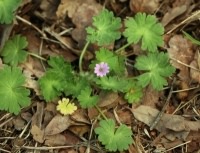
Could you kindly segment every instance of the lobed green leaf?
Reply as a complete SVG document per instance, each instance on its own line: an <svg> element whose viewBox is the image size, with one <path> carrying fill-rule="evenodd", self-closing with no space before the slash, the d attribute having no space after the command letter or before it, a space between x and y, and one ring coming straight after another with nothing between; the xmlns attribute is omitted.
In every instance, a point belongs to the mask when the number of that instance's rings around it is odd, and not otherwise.
<svg viewBox="0 0 200 153"><path fill-rule="evenodd" d="M114 120L110 119L106 120L101 120L99 123L100 127L95 128L95 133L98 134L98 138L101 143L106 146L104 147L110 151L118 151L116 150L122 151L128 149L129 145L133 142L132 137L132 133L131 129L130 129L125 125L124 124L120 125L117 129L115 129L115 125Z"/></svg>
<svg viewBox="0 0 200 153"><path fill-rule="evenodd" d="M0 98L1 96L0 105L0 110L5 110L16 115L20 112L21 108L21 107L25 107L30 105L30 98L28 97L30 93L30 91L24 87L23 86L25 83L25 77L22 73L21 69L20 69L16 67L11 68L10 66L4 66L4 68L0 70Z"/></svg>
<svg viewBox="0 0 200 153"><path fill-rule="evenodd" d="M87 28L86 30L88 35L87 36L87 41L89 41L93 43L96 43L101 46L104 45L108 45L110 44L121 37L121 34L119 30L121 26L121 19L117 17L118 18L114 17L114 16L113 12L108 11L107 9L103 9L98 15L93 17L93 24L92 26Z"/></svg>
<svg viewBox="0 0 200 153"><path fill-rule="evenodd" d="M141 48L144 50L147 50L151 52L157 52L157 48L158 46L162 46L164 43L162 36L164 33L164 27L159 23L157 23L157 20L155 16L153 15L147 15L144 13L137 13L134 18L132 17L128 18L125 22L126 29L125 29L124 33L123 33L126 38L127 36L128 43L138 43L141 39L142 44Z"/></svg>
<svg viewBox="0 0 200 153"><path fill-rule="evenodd" d="M11 39L6 42L1 52L1 54L3 57L3 62L7 64L9 64L13 66L17 66L19 62L20 63L21 63L25 61L27 56L27 52L23 49L27 47L28 43L25 37L18 35L16 35L11 38Z"/></svg>

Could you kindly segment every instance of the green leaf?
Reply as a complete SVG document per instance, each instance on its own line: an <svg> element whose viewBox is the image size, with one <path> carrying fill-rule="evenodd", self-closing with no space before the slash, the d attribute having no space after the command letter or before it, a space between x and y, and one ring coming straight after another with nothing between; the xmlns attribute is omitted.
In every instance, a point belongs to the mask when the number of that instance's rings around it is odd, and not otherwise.
<svg viewBox="0 0 200 153"><path fill-rule="evenodd" d="M78 97L78 99L82 108L88 108L92 107L96 105L99 99L99 97L95 95L96 96L91 96L92 90L90 87L87 87L83 89Z"/></svg>
<svg viewBox="0 0 200 153"><path fill-rule="evenodd" d="M116 54L104 48L99 49L101 50L95 52L97 61L97 63L103 62L107 63L110 69L111 72L113 70L116 74L121 75L123 74L124 76L125 68L125 64L124 60L125 61L124 57L120 56L121 55L116 55Z"/></svg>
<svg viewBox="0 0 200 153"><path fill-rule="evenodd" d="M74 96L72 97L77 97L79 94L80 96L80 94L82 90L83 89L87 87L89 87L89 83L87 79L84 77L80 77L74 76L74 78L69 81L68 80L64 86L64 90L65 96L72 95Z"/></svg>
<svg viewBox="0 0 200 153"><path fill-rule="evenodd" d="M71 67L71 64L65 61L63 57L57 56L55 57L50 57L50 60L48 62L49 66L50 66L52 67L48 69L48 72L53 74L51 75L57 75L61 80L65 80L66 79L71 80L73 77L72 71L73 71Z"/></svg>
<svg viewBox="0 0 200 153"><path fill-rule="evenodd" d="M111 119L107 119L109 120L101 120L99 123L100 127L95 128L95 133L98 134L98 138L100 142L104 145L106 146L104 147L110 151L120 151L127 150L129 146L129 145L133 143L132 135L132 131L127 126L123 124L121 125L116 129L115 128L115 124L113 120Z"/></svg>
<svg viewBox="0 0 200 153"><path fill-rule="evenodd" d="M143 50L147 50L151 52L156 52L157 50L157 46L162 46L164 43L162 36L164 34L164 30L163 26L159 23L157 23L157 20L155 16L153 15L147 15L144 13L137 13L135 17L128 18L125 22L126 29L125 29L124 33L123 33L126 38L127 36L128 42L129 43L138 43L141 39L142 45L143 46L141 46Z"/></svg>
<svg viewBox="0 0 200 153"><path fill-rule="evenodd" d="M45 72L47 73L42 77L39 80L39 84L41 91L41 93L46 101L48 102L55 99L57 97L61 95L62 89L62 82L61 82L59 77L56 75L52 75L52 73Z"/></svg>
<svg viewBox="0 0 200 153"><path fill-rule="evenodd" d="M17 8L20 5L21 1L22 0L0 0L0 23L2 24L6 23L4 24L10 24L13 20L14 16L13 13Z"/></svg>
<svg viewBox="0 0 200 153"><path fill-rule="evenodd" d="M10 66L4 66L4 68L0 70L0 98L0 108L1 110L5 110L16 115L20 112L21 108L21 107L25 107L30 105L30 98L28 97L30 93L30 91L24 87L23 86L25 83L25 77L20 69L16 67L11 68Z"/></svg>
<svg viewBox="0 0 200 153"><path fill-rule="evenodd" d="M155 53L153 54L151 53L146 56L145 55L137 57L135 67L139 70L145 71L145 73L141 75L138 76L138 84L142 86L142 87L146 87L149 83L150 84L152 85L154 89L158 90L162 90L163 88L163 86L167 85L167 82L165 78L170 76L175 72L175 68L170 65L168 55L162 52L160 53Z"/></svg>
<svg viewBox="0 0 200 153"><path fill-rule="evenodd" d="M47 69L47 71L44 76L39 79L39 85L43 96L46 101L50 101L61 95L64 90L64 88L68 81L72 81L71 80L73 77L71 66L69 63L65 62L63 57L51 57L48 63L51 67Z"/></svg>
<svg viewBox="0 0 200 153"><path fill-rule="evenodd" d="M130 103L130 104L134 102L139 102L141 99L143 95L142 90L141 88L132 88L127 92L126 93L124 98L129 101L127 102Z"/></svg>
<svg viewBox="0 0 200 153"><path fill-rule="evenodd" d="M121 26L121 19L117 17L118 18L114 17L113 12L108 11L107 9L103 9L99 14L99 15L93 17L93 22L92 27L88 27L86 30L88 35L87 36L87 41L92 41L90 42L95 43L97 42L100 46L104 45L108 45L121 37L121 34L119 30Z"/></svg>
<svg viewBox="0 0 200 153"><path fill-rule="evenodd" d="M141 99L143 95L142 89L141 86L139 86L135 79L130 79L128 80L129 82L126 87L126 90L124 98L129 101L128 102L128 103L139 102Z"/></svg>
<svg viewBox="0 0 200 153"><path fill-rule="evenodd" d="M18 35L16 35L13 37L5 43L4 47L1 52L1 54L3 57L3 62L7 64L9 64L13 66L17 66L19 62L20 63L21 63L25 61L27 56L27 52L23 49L27 47L28 43L25 37Z"/></svg>
<svg viewBox="0 0 200 153"><path fill-rule="evenodd" d="M124 89L125 91L127 84L128 86L128 81L122 78L120 78L116 76L110 77L112 76L108 77L104 76L106 77L102 77L98 79L93 80L95 81L97 85L100 85L102 89L108 90L119 91L124 92Z"/></svg>
<svg viewBox="0 0 200 153"><path fill-rule="evenodd" d="M190 40L193 44L200 45L200 41L197 40L190 35L184 31L183 32L186 38Z"/></svg>

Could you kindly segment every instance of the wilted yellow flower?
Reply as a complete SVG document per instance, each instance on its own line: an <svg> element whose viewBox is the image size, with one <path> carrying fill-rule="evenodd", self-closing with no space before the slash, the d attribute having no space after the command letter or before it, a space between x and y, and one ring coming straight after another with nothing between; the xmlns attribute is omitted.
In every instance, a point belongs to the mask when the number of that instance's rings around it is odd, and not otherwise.
<svg viewBox="0 0 200 153"><path fill-rule="evenodd" d="M61 114L66 115L72 114L76 109L77 111L77 105L76 107L74 103L70 103L68 98L61 98L63 99L58 101L57 110L60 111Z"/></svg>

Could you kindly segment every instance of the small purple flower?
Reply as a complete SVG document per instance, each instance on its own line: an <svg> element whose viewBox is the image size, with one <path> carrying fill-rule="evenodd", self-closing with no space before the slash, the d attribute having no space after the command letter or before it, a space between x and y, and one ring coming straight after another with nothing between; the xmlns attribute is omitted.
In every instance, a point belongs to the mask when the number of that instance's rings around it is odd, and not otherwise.
<svg viewBox="0 0 200 153"><path fill-rule="evenodd" d="M102 62L98 64L97 63L94 69L94 72L96 75L101 77L106 76L107 73L109 73L109 67L107 63L103 62Z"/></svg>

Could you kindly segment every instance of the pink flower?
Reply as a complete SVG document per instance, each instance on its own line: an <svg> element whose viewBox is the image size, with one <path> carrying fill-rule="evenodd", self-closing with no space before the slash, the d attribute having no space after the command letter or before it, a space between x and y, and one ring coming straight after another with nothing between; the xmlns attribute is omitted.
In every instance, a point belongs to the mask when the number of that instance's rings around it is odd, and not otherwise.
<svg viewBox="0 0 200 153"><path fill-rule="evenodd" d="M98 64L97 63L94 69L94 72L96 75L101 77L106 76L107 73L109 73L109 67L107 63L103 62L102 62Z"/></svg>

